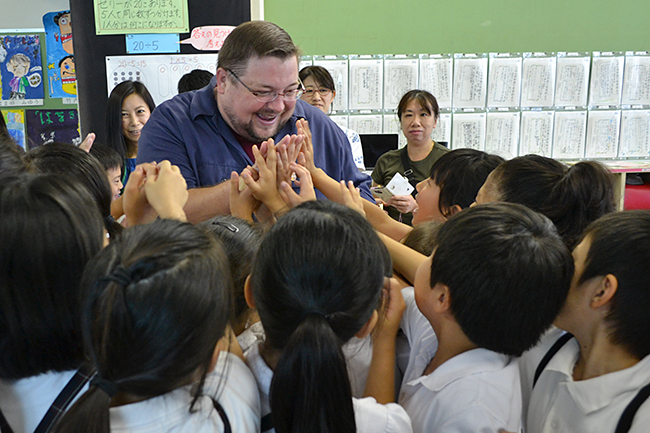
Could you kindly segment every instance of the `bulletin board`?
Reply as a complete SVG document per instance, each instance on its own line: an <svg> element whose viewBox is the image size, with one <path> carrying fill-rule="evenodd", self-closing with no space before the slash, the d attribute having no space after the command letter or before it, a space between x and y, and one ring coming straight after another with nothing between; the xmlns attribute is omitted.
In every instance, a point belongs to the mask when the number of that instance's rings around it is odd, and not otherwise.
<svg viewBox="0 0 650 433"><path fill-rule="evenodd" d="M95 3L106 5L114 2L106 2L83 0L70 0L70 7L74 20L74 43L77 72L77 87L81 129L82 135L92 132L96 132L98 142L105 142L105 112L108 92L106 58L127 56L126 44L127 32L138 33L137 29L120 29L124 34L111 34L117 29L104 29L103 34L98 35L96 26ZM187 5L188 31L162 23L160 30L149 33L176 34L182 40L189 38L192 29L200 26L221 25L235 26L251 19L250 2L238 0L182 0ZM205 53L194 48L190 45L182 44L180 48L180 55L195 55ZM166 4L181 4L178 0ZM107 27L116 26L109 23Z"/></svg>

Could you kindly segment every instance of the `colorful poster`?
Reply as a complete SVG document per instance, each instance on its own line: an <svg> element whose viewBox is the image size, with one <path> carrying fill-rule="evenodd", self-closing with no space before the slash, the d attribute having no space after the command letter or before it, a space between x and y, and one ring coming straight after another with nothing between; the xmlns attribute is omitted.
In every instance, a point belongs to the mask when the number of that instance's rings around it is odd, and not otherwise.
<svg viewBox="0 0 650 433"><path fill-rule="evenodd" d="M94 0L96 35L119 34L166 33L189 33L188 0Z"/></svg>
<svg viewBox="0 0 650 433"><path fill-rule="evenodd" d="M71 18L70 11L49 12L43 16L43 23L45 31L45 42L47 65L47 73L49 92L50 98L67 98L76 97L77 93L76 86L76 76L74 52L73 53Z"/></svg>
<svg viewBox="0 0 650 433"><path fill-rule="evenodd" d="M0 37L0 77L1 95L0 106L42 105L44 96L39 35L5 35Z"/></svg>
<svg viewBox="0 0 650 433"><path fill-rule="evenodd" d="M58 142L71 143L77 145L81 143L78 120L78 114L76 109L44 110L33 110L29 109L25 111L27 138L27 144L29 149L54 142Z"/></svg>
<svg viewBox="0 0 650 433"><path fill-rule="evenodd" d="M26 150L25 131L24 110L20 109L6 109L1 111L3 116L9 133L16 143Z"/></svg>

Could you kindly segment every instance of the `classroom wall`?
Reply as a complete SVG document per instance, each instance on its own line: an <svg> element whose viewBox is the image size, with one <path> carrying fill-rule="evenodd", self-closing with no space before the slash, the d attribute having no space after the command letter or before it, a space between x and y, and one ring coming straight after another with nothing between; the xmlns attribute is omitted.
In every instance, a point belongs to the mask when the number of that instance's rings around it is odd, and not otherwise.
<svg viewBox="0 0 650 433"><path fill-rule="evenodd" d="M588 2L580 0L426 0L419 2L396 0L364 0L351 2L346 0L264 0L264 17L286 29L306 55L323 54L384 54L429 53L514 52L537 51L605 51L650 50L650 26L648 22L650 3L636 0L592 0Z"/></svg>
<svg viewBox="0 0 650 433"><path fill-rule="evenodd" d="M15 1L9 0L3 0L2 11L0 14L0 29L24 29L43 28L43 24L42 19L43 15L49 12L69 9L69 0L19 0Z"/></svg>

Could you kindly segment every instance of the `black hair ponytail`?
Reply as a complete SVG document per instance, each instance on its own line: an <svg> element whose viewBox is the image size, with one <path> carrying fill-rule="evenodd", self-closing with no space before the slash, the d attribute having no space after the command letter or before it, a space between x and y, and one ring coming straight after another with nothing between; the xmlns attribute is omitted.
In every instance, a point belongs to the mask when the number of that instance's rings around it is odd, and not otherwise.
<svg viewBox="0 0 650 433"><path fill-rule="evenodd" d="M547 208L549 209L550 216L568 247L572 249L576 246L583 232L588 225L602 216L616 210L616 205L614 196L613 175L604 165L596 161L582 161L568 168L549 197Z"/></svg>
<svg viewBox="0 0 650 433"><path fill-rule="evenodd" d="M270 392L270 401L274 426L277 433L302 432L356 432L351 390L344 354L341 349L341 342L323 314L308 314L292 335L284 349L279 362L275 370Z"/></svg>

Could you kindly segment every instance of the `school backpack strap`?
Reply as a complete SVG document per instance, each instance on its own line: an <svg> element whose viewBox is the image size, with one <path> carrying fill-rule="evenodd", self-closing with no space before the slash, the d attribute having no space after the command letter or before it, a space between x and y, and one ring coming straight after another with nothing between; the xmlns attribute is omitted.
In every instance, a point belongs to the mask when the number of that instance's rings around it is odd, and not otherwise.
<svg viewBox="0 0 650 433"><path fill-rule="evenodd" d="M221 405L213 398L212 397L213 404L221 419L224 425L224 433L232 433L232 429L229 420L225 411Z"/></svg>
<svg viewBox="0 0 650 433"><path fill-rule="evenodd" d="M533 387L534 387L539 377L542 373L548 364L555 355L573 336L573 335L569 333L565 333L555 342L547 352L540 362L535 372L534 376Z"/></svg>
<svg viewBox="0 0 650 433"><path fill-rule="evenodd" d="M76 372L56 398L36 428L34 433L48 433L67 409L73 399L90 380L95 375L96 370L87 364L83 364ZM0 410L0 433L14 433L1 411Z"/></svg>
<svg viewBox="0 0 650 433"><path fill-rule="evenodd" d="M261 418L261 432L263 433L271 430L274 428L272 420L272 413L269 413Z"/></svg>
<svg viewBox="0 0 650 433"><path fill-rule="evenodd" d="M650 396L650 384L648 384L642 388L632 400L625 409L618 423L616 428L615 433L625 433L629 431L631 427L634 417L639 408Z"/></svg>
<svg viewBox="0 0 650 433"><path fill-rule="evenodd" d="M95 376L96 370L88 364L84 363L75 373L67 384L59 394L33 433L45 433L49 432L66 410L72 401L86 384Z"/></svg>

